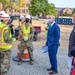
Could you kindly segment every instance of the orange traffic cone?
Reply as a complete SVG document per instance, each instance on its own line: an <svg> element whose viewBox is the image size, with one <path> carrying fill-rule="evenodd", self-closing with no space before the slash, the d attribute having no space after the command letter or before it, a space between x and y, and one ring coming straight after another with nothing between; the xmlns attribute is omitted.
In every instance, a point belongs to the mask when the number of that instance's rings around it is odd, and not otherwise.
<svg viewBox="0 0 75 75"><path fill-rule="evenodd" d="M28 59L29 58L29 54L27 49L26 46L24 52L23 57L24 59ZM20 53L18 51L17 55L18 59L20 57Z"/></svg>
<svg viewBox="0 0 75 75"><path fill-rule="evenodd" d="M28 59L29 58L29 54L27 49L25 48L23 56L24 59ZM20 53L18 51L17 55L18 59L20 57Z"/></svg>
<svg viewBox="0 0 75 75"><path fill-rule="evenodd" d="M26 61L30 61L29 56L28 50L25 48L23 55L23 61L25 62ZM18 56L11 58L15 61L19 61L20 54L18 50L17 55Z"/></svg>
<svg viewBox="0 0 75 75"><path fill-rule="evenodd" d="M28 48L26 46L24 49L23 57L23 61L29 61L29 57ZM12 58L14 61L19 61L20 54L21 53L17 52L17 56ZM20 40L21 40L20 36L18 36L18 43L19 41L18 45L18 49L20 45Z"/></svg>

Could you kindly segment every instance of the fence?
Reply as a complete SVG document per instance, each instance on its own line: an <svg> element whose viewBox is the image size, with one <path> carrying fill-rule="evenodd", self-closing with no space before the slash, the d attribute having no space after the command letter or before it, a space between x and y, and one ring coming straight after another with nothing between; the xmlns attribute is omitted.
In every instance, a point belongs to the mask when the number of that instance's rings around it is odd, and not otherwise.
<svg viewBox="0 0 75 75"><path fill-rule="evenodd" d="M73 23L72 24L72 19L70 18L56 18L55 20L57 24L61 24L68 25L72 25Z"/></svg>
<svg viewBox="0 0 75 75"><path fill-rule="evenodd" d="M74 24L72 22L72 18L55 18L56 23L59 24L70 25ZM19 16L11 16L11 19L19 19Z"/></svg>

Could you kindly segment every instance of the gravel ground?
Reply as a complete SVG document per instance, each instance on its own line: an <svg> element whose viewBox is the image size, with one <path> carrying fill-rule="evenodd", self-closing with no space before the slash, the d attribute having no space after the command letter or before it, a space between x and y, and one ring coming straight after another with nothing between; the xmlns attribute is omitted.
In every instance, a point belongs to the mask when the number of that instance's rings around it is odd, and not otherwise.
<svg viewBox="0 0 75 75"><path fill-rule="evenodd" d="M47 70L46 69L50 67L48 56L48 53L44 54L42 54L41 47L36 47L35 45L34 54L34 65L30 65L29 62L23 62L23 64L21 65L17 65L17 62L12 60L11 58L11 67L7 75L49 75ZM62 49L61 51L59 47L58 54L58 62L59 74L56 75L69 75L69 69L67 67L67 49L63 50ZM19 50L13 48L12 51L12 57L15 56L16 56L16 52Z"/></svg>

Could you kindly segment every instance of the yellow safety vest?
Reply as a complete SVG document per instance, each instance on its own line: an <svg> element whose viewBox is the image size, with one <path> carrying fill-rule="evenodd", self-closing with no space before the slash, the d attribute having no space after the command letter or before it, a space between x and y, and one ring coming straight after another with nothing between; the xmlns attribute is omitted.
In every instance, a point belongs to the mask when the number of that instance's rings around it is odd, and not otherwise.
<svg viewBox="0 0 75 75"><path fill-rule="evenodd" d="M24 36L24 38L28 38L28 37L30 33L30 27L31 29L30 25L27 30L25 27L26 26L21 24L20 26L22 31L22 33Z"/></svg>
<svg viewBox="0 0 75 75"><path fill-rule="evenodd" d="M9 30L10 34L10 36L8 37L12 38L11 33L9 27L4 25L5 24L1 24L0 27L0 49L4 51L9 50L7 49L11 49L12 45L10 44L5 43L4 36L4 34L5 30Z"/></svg>

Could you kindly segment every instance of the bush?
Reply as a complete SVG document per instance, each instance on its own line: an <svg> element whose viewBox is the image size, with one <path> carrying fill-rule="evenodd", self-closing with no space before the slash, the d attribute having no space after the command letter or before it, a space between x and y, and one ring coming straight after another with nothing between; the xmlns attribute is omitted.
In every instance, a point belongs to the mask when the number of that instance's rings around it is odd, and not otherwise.
<svg viewBox="0 0 75 75"><path fill-rule="evenodd" d="M71 14L63 14L63 16L71 17L73 15Z"/></svg>

